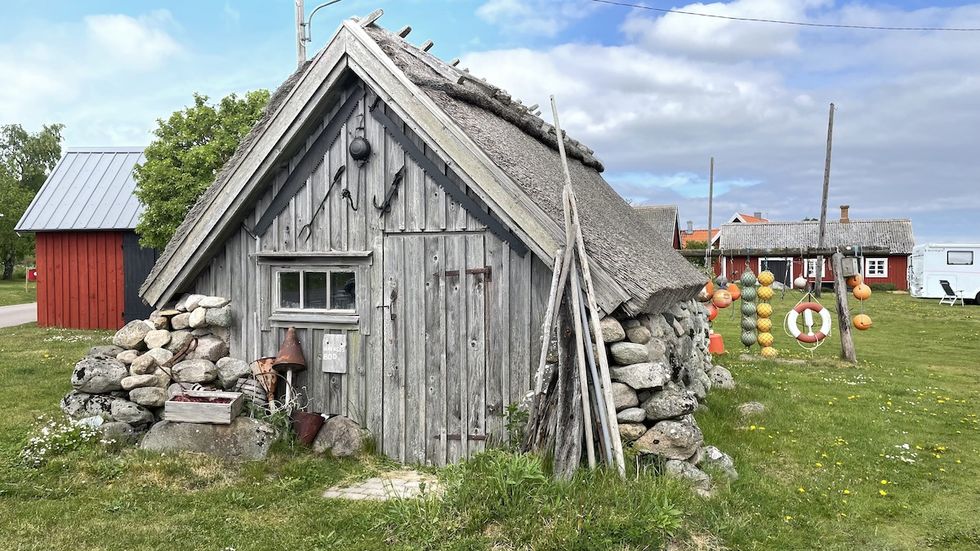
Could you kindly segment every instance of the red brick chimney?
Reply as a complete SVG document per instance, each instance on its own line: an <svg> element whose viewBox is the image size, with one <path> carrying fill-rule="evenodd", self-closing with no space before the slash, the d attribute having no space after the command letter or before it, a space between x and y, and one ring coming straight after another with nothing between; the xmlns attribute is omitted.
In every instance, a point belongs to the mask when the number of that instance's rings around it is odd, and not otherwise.
<svg viewBox="0 0 980 551"><path fill-rule="evenodd" d="M840 223L847 223L850 221L849 216L849 205L840 205Z"/></svg>

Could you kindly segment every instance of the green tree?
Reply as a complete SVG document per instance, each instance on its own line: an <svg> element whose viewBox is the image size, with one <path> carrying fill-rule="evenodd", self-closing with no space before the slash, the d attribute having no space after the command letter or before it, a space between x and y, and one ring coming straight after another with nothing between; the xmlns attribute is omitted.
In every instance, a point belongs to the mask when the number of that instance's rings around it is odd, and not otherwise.
<svg viewBox="0 0 980 551"><path fill-rule="evenodd" d="M691 241L687 241L684 246L684 249L699 249L703 250L703 249L707 248L707 241L699 241L693 240Z"/></svg>
<svg viewBox="0 0 980 551"><path fill-rule="evenodd" d="M0 125L0 261L3 265L1 278L11 280L15 263L30 254L34 245L34 237L29 235L18 236L13 229L61 156L62 124L46 125L38 132L32 134L18 124Z"/></svg>
<svg viewBox="0 0 980 551"><path fill-rule="evenodd" d="M270 96L267 90L250 91L242 98L234 94L226 96L217 105L209 104L207 95L194 94L194 105L175 112L166 119L158 119L153 141L145 150L145 162L136 168L135 177L137 184L135 193L145 207L136 228L143 246L161 249L165 247L190 208L213 181L217 173L234 152L239 143L261 116Z"/></svg>

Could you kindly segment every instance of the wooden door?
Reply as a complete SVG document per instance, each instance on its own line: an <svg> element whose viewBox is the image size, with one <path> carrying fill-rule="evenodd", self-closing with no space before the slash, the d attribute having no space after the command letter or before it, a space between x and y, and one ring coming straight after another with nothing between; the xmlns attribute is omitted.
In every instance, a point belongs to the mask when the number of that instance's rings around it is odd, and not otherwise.
<svg viewBox="0 0 980 551"><path fill-rule="evenodd" d="M387 234L384 239L384 285L382 301L384 358L382 449L386 455L407 463L443 464L453 462L483 450L487 436L487 330L489 285L493 283L493 273L487 265L484 233L471 233L424 235Z"/></svg>

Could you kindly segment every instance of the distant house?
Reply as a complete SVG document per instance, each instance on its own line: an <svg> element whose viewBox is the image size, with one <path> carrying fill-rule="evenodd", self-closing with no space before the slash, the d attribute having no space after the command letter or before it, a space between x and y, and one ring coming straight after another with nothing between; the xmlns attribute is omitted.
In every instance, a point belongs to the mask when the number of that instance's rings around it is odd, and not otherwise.
<svg viewBox="0 0 980 551"><path fill-rule="evenodd" d="M817 248L820 222L813 220L791 222L735 223L726 224L721 227L719 252L721 259L716 265L716 272L732 279L744 272L747 264L755 273L768 269L776 275L776 280L788 285L801 274L813 282L818 269L822 270L822 280L827 281L832 278L829 261L818 267L816 258L806 258L805 249ZM914 243L911 221L907 219L854 220L849 218L849 207L843 204L839 221L827 221L825 247L832 248L852 246L861 259L861 269L867 283L890 283L900 290L908 290L907 267Z"/></svg>
<svg viewBox="0 0 980 551"><path fill-rule="evenodd" d="M688 242L708 243L708 229L693 229L693 221L687 221L687 230L680 232L681 247L686 248ZM741 213L735 213L725 224L752 224L769 222L763 217L761 212L756 212L752 215ZM718 248L718 243L720 230L717 228L712 228L711 233L711 248Z"/></svg>
<svg viewBox="0 0 980 551"><path fill-rule="evenodd" d="M144 160L142 148L69 148L35 197L16 226L16 231L36 233L38 325L86 329L117 329L128 321L145 318L151 310L138 297L139 287L156 260L156 251L140 247L134 229L143 208L133 193L135 186L133 171L136 165Z"/></svg>
<svg viewBox="0 0 980 551"><path fill-rule="evenodd" d="M656 230L656 235L660 237L674 249L681 249L681 240L679 231L678 214L678 209L676 205L642 205L634 207L638 214L652 227Z"/></svg>

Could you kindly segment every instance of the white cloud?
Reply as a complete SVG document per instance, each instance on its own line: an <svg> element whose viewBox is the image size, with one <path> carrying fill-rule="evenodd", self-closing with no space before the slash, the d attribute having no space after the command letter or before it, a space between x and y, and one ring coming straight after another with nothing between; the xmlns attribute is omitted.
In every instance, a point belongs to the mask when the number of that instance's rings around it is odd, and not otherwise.
<svg viewBox="0 0 980 551"><path fill-rule="evenodd" d="M538 50L524 49L489 51L467 55L463 64L527 102L547 105L549 93L557 94L564 128L594 149L607 167L609 179L625 196L644 203L679 203L682 220L706 218L702 189L710 156L716 156L716 180L729 183L716 190L716 213L764 211L774 219L794 220L818 215L826 135L827 103L837 102L830 200L832 217L837 204L850 203L854 217L912 217L920 238L929 239L946 220L971 221L980 202L972 167L980 122L980 46L974 34L797 29L765 24L714 21L688 16L651 17L648 13L631 12L623 28L627 43L614 46L571 43ZM684 7L747 16L909 26L980 26L980 7L907 11L847 5L837 8L820 1L739 0L731 3ZM973 223L966 232L980 238L980 228Z"/></svg>
<svg viewBox="0 0 980 551"><path fill-rule="evenodd" d="M513 32L544 35L549 37L554 36L571 22L583 18L598 7L593 3L582 0L555 2L551 0L487 0L477 9L476 14L482 19L493 24L500 25L502 29Z"/></svg>
<svg viewBox="0 0 980 551"><path fill-rule="evenodd" d="M138 18L120 14L86 16L84 20L92 56L103 56L121 63L130 63L141 69L150 69L181 51L181 47L165 28L172 20L168 11L160 10Z"/></svg>

